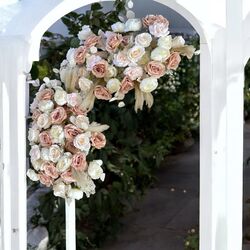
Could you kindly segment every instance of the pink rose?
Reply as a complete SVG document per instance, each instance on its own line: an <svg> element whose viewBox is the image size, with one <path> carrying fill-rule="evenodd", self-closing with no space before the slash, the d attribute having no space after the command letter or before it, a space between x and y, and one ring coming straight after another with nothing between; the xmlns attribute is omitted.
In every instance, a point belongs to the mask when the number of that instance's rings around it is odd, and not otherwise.
<svg viewBox="0 0 250 250"><path fill-rule="evenodd" d="M147 27L156 23L163 23L169 25L169 21L164 17L161 15L148 15L142 19L143 24L146 28Z"/></svg>
<svg viewBox="0 0 250 250"><path fill-rule="evenodd" d="M38 117L43 113L38 109L35 109L32 114L32 119L35 121L37 121Z"/></svg>
<svg viewBox="0 0 250 250"><path fill-rule="evenodd" d="M88 48L92 48L90 47L94 46L100 42L101 38L100 36L92 35L90 36L85 40L84 45Z"/></svg>
<svg viewBox="0 0 250 250"><path fill-rule="evenodd" d="M119 92L123 94L127 94L128 92L134 88L134 82L127 76L125 76L121 83L121 85L119 91Z"/></svg>
<svg viewBox="0 0 250 250"><path fill-rule="evenodd" d="M80 150L75 147L73 143L73 141L66 141L65 145L65 149L66 151L71 153L74 154L78 153Z"/></svg>
<svg viewBox="0 0 250 250"><path fill-rule="evenodd" d="M79 106L75 106L71 108L70 111L76 115L86 115L87 113L87 112L83 107Z"/></svg>
<svg viewBox="0 0 250 250"><path fill-rule="evenodd" d="M168 70L175 70L178 68L180 61L181 63L181 58L179 53L177 52L173 52L167 60L166 62L166 66Z"/></svg>
<svg viewBox="0 0 250 250"><path fill-rule="evenodd" d="M73 178L71 170L70 170L63 172L61 175L62 180L67 184L69 184L74 182L77 181Z"/></svg>
<svg viewBox="0 0 250 250"><path fill-rule="evenodd" d="M109 91L106 87L99 85L98 85L95 87L94 94L97 99L106 100L110 100L112 97L111 93Z"/></svg>
<svg viewBox="0 0 250 250"><path fill-rule="evenodd" d="M40 133L39 136L39 140L42 147L50 147L52 144L52 140L48 131L44 131Z"/></svg>
<svg viewBox="0 0 250 250"><path fill-rule="evenodd" d="M58 178L59 176L58 172L54 164L50 162L46 162L48 163L43 164L43 169L46 175L54 179Z"/></svg>
<svg viewBox="0 0 250 250"><path fill-rule="evenodd" d="M82 133L83 131L75 126L71 124L69 124L65 126L64 129L65 138L70 141L74 141L73 140L77 135Z"/></svg>
<svg viewBox="0 0 250 250"><path fill-rule="evenodd" d="M52 89L48 88L49 89L44 89L42 90L37 93L37 97L39 101L44 100L51 100L54 94L54 91Z"/></svg>
<svg viewBox="0 0 250 250"><path fill-rule="evenodd" d="M86 156L84 153L80 152L76 154L75 154L72 159L72 166L75 170L80 171L85 171L87 169L87 165Z"/></svg>
<svg viewBox="0 0 250 250"><path fill-rule="evenodd" d="M93 66L92 71L93 75L98 78L102 78L104 77L106 73L108 68L108 64L107 61L103 60L102 60L100 61L99 61Z"/></svg>
<svg viewBox="0 0 250 250"><path fill-rule="evenodd" d="M53 111L51 112L50 117L51 115L51 120L52 124L60 124L65 120L67 119L67 115L66 110L62 107L58 107Z"/></svg>
<svg viewBox="0 0 250 250"><path fill-rule="evenodd" d="M96 149L100 149L104 147L105 147L106 143L106 138L104 134L100 132L93 132L91 136L91 140L90 138L93 147L98 148Z"/></svg>
<svg viewBox="0 0 250 250"><path fill-rule="evenodd" d="M139 66L130 66L132 67L127 67L124 71L124 75L128 76L131 80L136 80L142 77L143 73L143 68Z"/></svg>
<svg viewBox="0 0 250 250"><path fill-rule="evenodd" d="M87 51L87 47L85 46L81 46L75 50L75 54L74 56L76 63L76 64L81 65L85 62L86 55Z"/></svg>
<svg viewBox="0 0 250 250"><path fill-rule="evenodd" d="M123 40L123 38L121 34L119 34L111 32L112 33L108 35L106 42L106 50L111 53L115 52L115 51L119 46Z"/></svg>
<svg viewBox="0 0 250 250"><path fill-rule="evenodd" d="M39 179L41 183L48 187L51 187L49 186L53 185L53 180L49 175L48 177L45 173L42 173L38 174Z"/></svg>
<svg viewBox="0 0 250 250"><path fill-rule="evenodd" d="M162 77L165 73L165 68L164 64L160 63L162 62L155 61L151 61L146 64L148 65L145 65L145 70L150 76L154 76L154 77L158 78Z"/></svg>

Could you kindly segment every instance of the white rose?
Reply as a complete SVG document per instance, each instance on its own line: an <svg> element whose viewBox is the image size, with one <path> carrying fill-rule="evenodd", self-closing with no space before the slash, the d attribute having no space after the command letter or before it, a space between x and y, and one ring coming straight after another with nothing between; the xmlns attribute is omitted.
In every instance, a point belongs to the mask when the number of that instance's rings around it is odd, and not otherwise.
<svg viewBox="0 0 250 250"><path fill-rule="evenodd" d="M169 36L165 36L161 37L158 39L158 43L157 43L159 47L169 50L171 49L172 45L172 38L169 34Z"/></svg>
<svg viewBox="0 0 250 250"><path fill-rule="evenodd" d="M54 106L54 105L53 101L49 100L43 100L41 101L40 101L38 106L40 110L41 111L47 113L47 112L51 112L53 110Z"/></svg>
<svg viewBox="0 0 250 250"><path fill-rule="evenodd" d="M98 49L94 46L93 46L91 47L90 48L90 53L93 54L97 53Z"/></svg>
<svg viewBox="0 0 250 250"><path fill-rule="evenodd" d="M82 96L81 98L80 94L76 93L70 93L72 94L67 94L67 102L69 106L73 107L78 106L80 105L82 101Z"/></svg>
<svg viewBox="0 0 250 250"><path fill-rule="evenodd" d="M158 37L167 36L169 33L168 24L162 23L154 23L154 24L149 26L149 31L153 36Z"/></svg>
<svg viewBox="0 0 250 250"><path fill-rule="evenodd" d="M35 171L31 169L28 169L27 174L28 177L33 181L38 181L39 179L39 178Z"/></svg>
<svg viewBox="0 0 250 250"><path fill-rule="evenodd" d="M56 89L54 96L54 99L57 104L61 106L62 106L67 103L67 92L62 89Z"/></svg>
<svg viewBox="0 0 250 250"><path fill-rule="evenodd" d="M30 152L29 153L32 162L40 159L41 155L40 149L38 145L33 145L31 148Z"/></svg>
<svg viewBox="0 0 250 250"><path fill-rule="evenodd" d="M127 65L131 62L128 59L127 55L127 51L119 51L118 53L114 55L114 57L113 62L115 66L120 67L124 67L129 66Z"/></svg>
<svg viewBox="0 0 250 250"><path fill-rule="evenodd" d="M72 188L67 192L67 196L70 198L74 199L79 200L83 198L83 191L77 188Z"/></svg>
<svg viewBox="0 0 250 250"><path fill-rule="evenodd" d="M89 136L90 138L90 134L88 133L82 133L84 134L80 134L75 137L73 142L74 146L82 151L84 151L87 155L91 146Z"/></svg>
<svg viewBox="0 0 250 250"><path fill-rule="evenodd" d="M88 169L88 173L91 178L96 180L97 179L101 179L103 182L105 178L105 173L104 173L102 168L101 167L103 163L102 160L94 160L90 162L89 165Z"/></svg>
<svg viewBox="0 0 250 250"><path fill-rule="evenodd" d="M89 25L85 25L81 28L83 29L78 33L78 36L79 40L83 40L82 41L87 39L90 35L93 35L93 32L91 30Z"/></svg>
<svg viewBox="0 0 250 250"><path fill-rule="evenodd" d="M106 86L108 90L109 90L111 94L117 92L119 90L121 83L117 78L112 78L107 82Z"/></svg>
<svg viewBox="0 0 250 250"><path fill-rule="evenodd" d="M53 125L50 130L50 134L52 141L52 143L57 144L55 143L62 144L64 143L65 136L64 135L64 130L62 126L60 125Z"/></svg>
<svg viewBox="0 0 250 250"><path fill-rule="evenodd" d="M111 26L112 30L115 32L120 33L124 32L125 28L125 24L121 22L117 22L112 25Z"/></svg>
<svg viewBox="0 0 250 250"><path fill-rule="evenodd" d="M53 188L53 192L55 196L64 198L66 197L66 193L68 190L69 188L70 190L70 186L65 184L65 183L61 181L62 182L58 182L54 183Z"/></svg>
<svg viewBox="0 0 250 250"><path fill-rule="evenodd" d="M176 48L183 47L185 45L185 41L183 37L181 36L177 36L173 38L172 41L172 48Z"/></svg>
<svg viewBox="0 0 250 250"><path fill-rule="evenodd" d="M141 81L140 86L141 91L146 92L144 93L149 93L156 89L158 85L158 83L157 78L153 77L148 77L150 78L146 78Z"/></svg>
<svg viewBox="0 0 250 250"><path fill-rule="evenodd" d="M49 161L50 160L49 157L49 149L47 148L42 148L41 151L41 159L44 161ZM42 163L41 166L39 167L42 167Z"/></svg>
<svg viewBox="0 0 250 250"><path fill-rule="evenodd" d="M81 77L79 80L78 85L79 83L79 87L84 94L88 93L89 91L93 85L93 81L90 80L84 77Z"/></svg>
<svg viewBox="0 0 250 250"><path fill-rule="evenodd" d="M116 67L109 65L107 71L105 75L105 78L111 78L116 76L117 75L117 71Z"/></svg>
<svg viewBox="0 0 250 250"><path fill-rule="evenodd" d="M152 41L152 36L148 33L142 33L138 35L135 38L135 44L143 47L147 47L150 46L150 45Z"/></svg>
<svg viewBox="0 0 250 250"><path fill-rule="evenodd" d="M145 53L145 48L141 46L135 45L135 46L128 50L128 52L127 56L130 61L134 63L138 62L143 56Z"/></svg>
<svg viewBox="0 0 250 250"><path fill-rule="evenodd" d="M31 162L33 167L36 171L39 171L42 167L42 166L44 163L45 162L41 159L35 161L33 161ZM42 159L42 150L41 152L41 157Z"/></svg>
<svg viewBox="0 0 250 250"><path fill-rule="evenodd" d="M125 32L134 31L139 31L142 27L142 23L140 19L128 19L125 24L125 30L124 30Z"/></svg>
<svg viewBox="0 0 250 250"><path fill-rule="evenodd" d="M170 51L167 49L159 47L156 47L151 53L151 59L156 61L165 62L168 58L170 55Z"/></svg>
<svg viewBox="0 0 250 250"><path fill-rule="evenodd" d="M54 162L54 163L58 162L58 161L62 155L62 149L57 145L52 145L49 149L49 157L50 161Z"/></svg>
<svg viewBox="0 0 250 250"><path fill-rule="evenodd" d="M64 154L59 160L56 165L57 170L62 173L63 172L67 170L71 165L72 161L72 155L69 153L64 153Z"/></svg>
<svg viewBox="0 0 250 250"><path fill-rule="evenodd" d="M39 135L40 131L38 129L31 127L33 128L29 128L28 135L28 140L32 143L37 143L39 140Z"/></svg>
<svg viewBox="0 0 250 250"><path fill-rule="evenodd" d="M41 128L48 129L46 128L50 127L51 123L51 119L49 115L45 113L43 114L42 114L38 117L37 121L37 125L41 130Z"/></svg>
<svg viewBox="0 0 250 250"><path fill-rule="evenodd" d="M67 53L66 56L66 58L70 66L73 67L76 65L75 56L75 50L77 49L73 48L70 48Z"/></svg>

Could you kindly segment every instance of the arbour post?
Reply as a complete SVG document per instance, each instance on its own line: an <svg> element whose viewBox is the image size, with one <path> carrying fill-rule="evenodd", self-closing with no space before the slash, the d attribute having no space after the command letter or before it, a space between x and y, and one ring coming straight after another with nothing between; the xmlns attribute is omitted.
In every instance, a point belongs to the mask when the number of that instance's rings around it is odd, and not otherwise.
<svg viewBox="0 0 250 250"><path fill-rule="evenodd" d="M3 244L2 249L7 250L23 250L27 248L26 231L26 226L27 222L26 217L26 137L26 79L24 72L28 72L30 69L27 63L27 58L29 47L28 43L18 36L12 36L11 39L4 37L0 37L0 85L2 96L0 108L1 110L2 145L1 151L2 175L2 191L1 216L2 238Z"/></svg>

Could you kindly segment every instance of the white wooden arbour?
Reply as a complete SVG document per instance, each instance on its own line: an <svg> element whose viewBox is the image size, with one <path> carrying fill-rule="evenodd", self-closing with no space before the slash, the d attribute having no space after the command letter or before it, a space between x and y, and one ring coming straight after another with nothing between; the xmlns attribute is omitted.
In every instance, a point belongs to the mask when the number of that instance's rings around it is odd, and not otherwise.
<svg viewBox="0 0 250 250"><path fill-rule="evenodd" d="M154 0L171 8L180 14L190 22L200 35L201 51L201 61L200 84L201 93L200 128L200 250L240 250L242 246L242 171L243 127L243 101L244 63L250 54L250 46L245 50L250 33L247 28L250 24L250 5L248 0L202 0ZM40 41L43 34L54 22L67 13L78 8L94 2L95 0L23 0L18 3L18 11L0 35L0 137L1 141L0 158L2 177L1 221L3 245L1 249L8 250L26 250L26 151L25 147L26 133L26 101L25 72L29 72L32 62L39 59L39 53Z"/></svg>

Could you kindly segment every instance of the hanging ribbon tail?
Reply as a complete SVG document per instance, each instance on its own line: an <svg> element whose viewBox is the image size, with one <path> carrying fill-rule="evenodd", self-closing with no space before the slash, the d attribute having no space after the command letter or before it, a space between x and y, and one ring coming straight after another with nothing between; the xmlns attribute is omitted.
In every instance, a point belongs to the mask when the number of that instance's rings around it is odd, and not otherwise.
<svg viewBox="0 0 250 250"><path fill-rule="evenodd" d="M135 85L135 104L134 109L137 114L138 110L142 110L143 109L144 99L144 94L140 89L138 85Z"/></svg>
<svg viewBox="0 0 250 250"><path fill-rule="evenodd" d="M147 105L149 109L153 106L154 100L154 98L152 94L150 93L143 93L145 102L146 102L146 106Z"/></svg>
<svg viewBox="0 0 250 250"><path fill-rule="evenodd" d="M87 94L83 101L82 105L87 111L88 112L93 109L95 100L94 89L94 87L92 87Z"/></svg>
<svg viewBox="0 0 250 250"><path fill-rule="evenodd" d="M183 56L185 56L189 59L191 59L192 58L194 54L196 49L195 48L194 46L190 45L185 45L181 47L174 48L173 51L178 52Z"/></svg>

